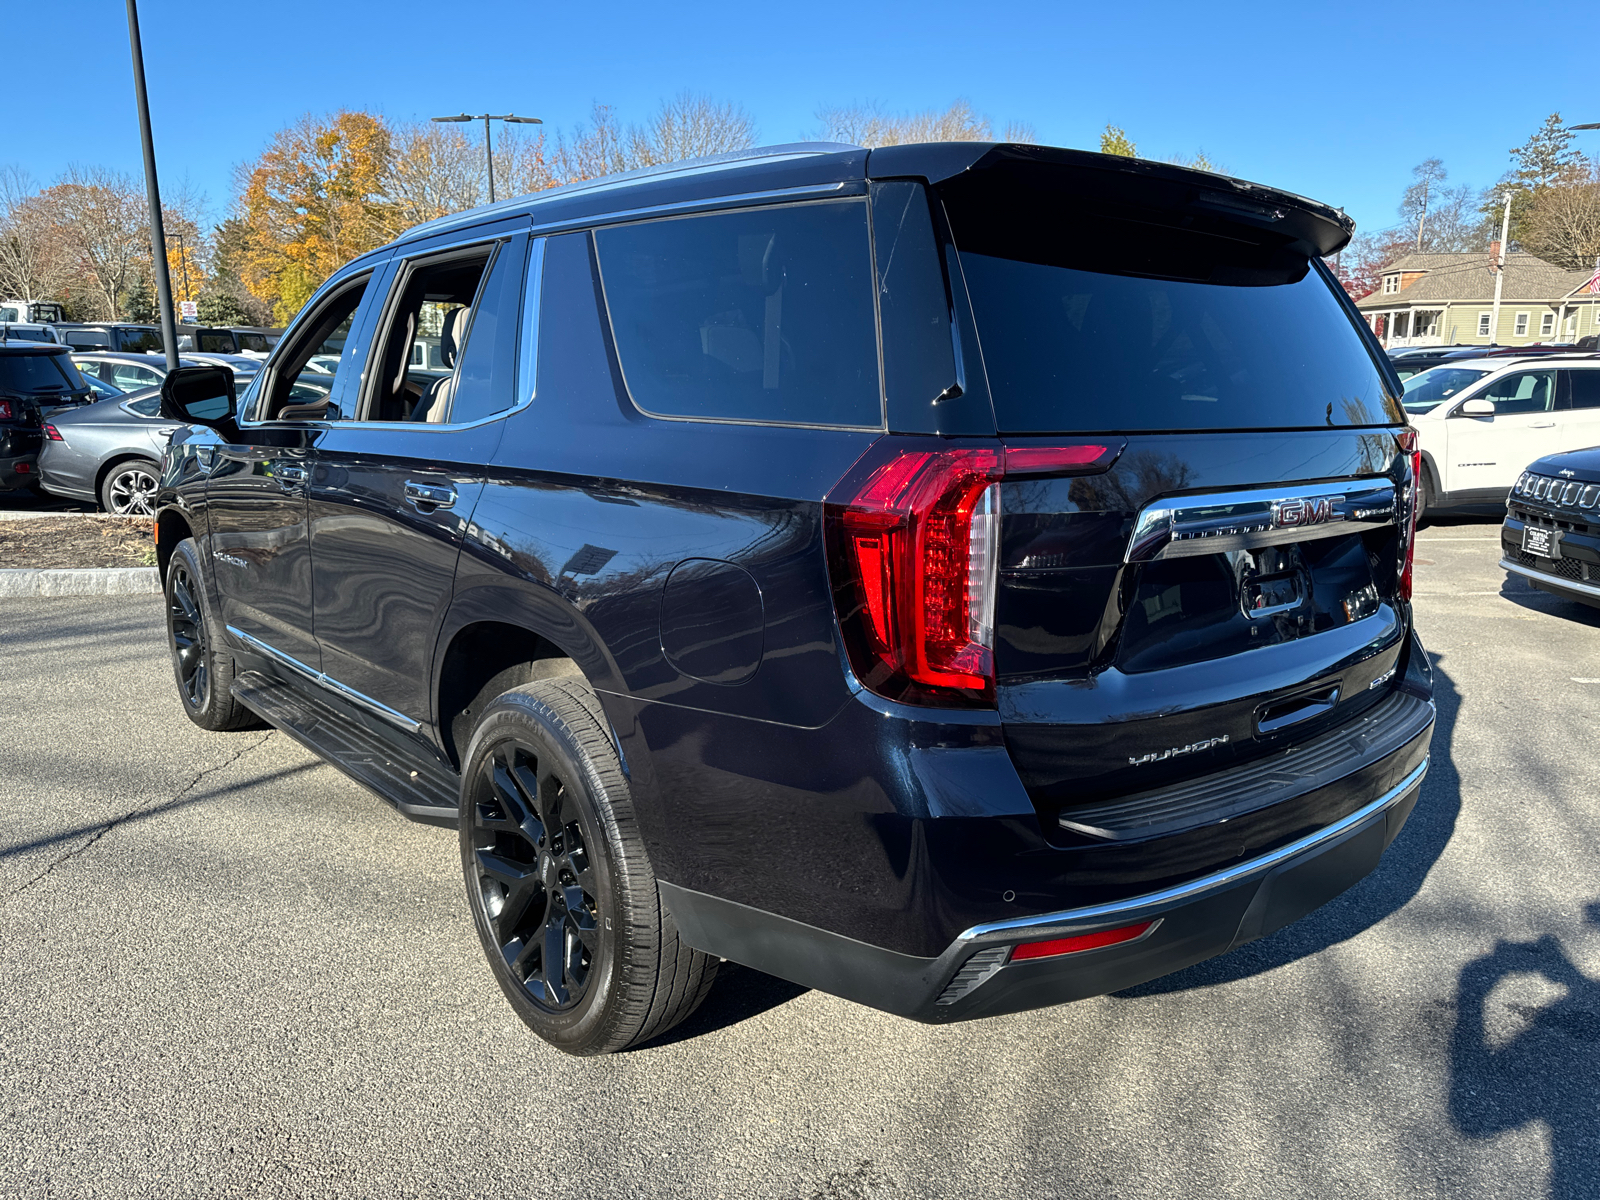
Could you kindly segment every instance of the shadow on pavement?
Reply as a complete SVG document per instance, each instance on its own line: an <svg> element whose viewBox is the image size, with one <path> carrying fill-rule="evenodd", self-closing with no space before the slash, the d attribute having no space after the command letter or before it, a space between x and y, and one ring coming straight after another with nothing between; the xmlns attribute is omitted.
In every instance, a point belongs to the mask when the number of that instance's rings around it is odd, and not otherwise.
<svg viewBox="0 0 1600 1200"><path fill-rule="evenodd" d="M62 497L47 493L37 493L29 488L10 490L0 490L0 512L46 512L69 513L94 513L99 511L98 506L92 503Z"/></svg>
<svg viewBox="0 0 1600 1200"><path fill-rule="evenodd" d="M1564 618L1595 628L1600 628L1600 609L1535 587L1525 578L1508 572L1501 588L1501 597L1525 609Z"/></svg>
<svg viewBox="0 0 1600 1200"><path fill-rule="evenodd" d="M1600 1194L1600 1112L1595 1101L1600 1074L1600 983L1577 970L1556 938L1548 934L1532 942L1498 942L1490 953L1468 964L1460 973L1456 1001L1456 1024L1452 1045L1449 1111L1456 1128L1467 1137L1487 1138L1539 1120L1549 1127L1551 1163L1547 1194L1554 1200L1578 1200ZM1489 1003L1490 992L1503 980L1519 975L1541 977L1566 993L1551 1005L1508 1003L1504 1006L1522 1019L1521 1031L1491 1046L1485 1018L1496 1018ZM1592 903L1584 910L1589 924L1600 925L1600 903Z"/></svg>
<svg viewBox="0 0 1600 1200"><path fill-rule="evenodd" d="M723 961L707 1000L685 1021L638 1049L662 1047L727 1028L784 1004L810 989L754 970L729 961Z"/></svg>
<svg viewBox="0 0 1600 1200"><path fill-rule="evenodd" d="M1430 748L1431 762L1419 799L1400 836L1391 845L1375 871L1348 892L1282 930L1219 957L1114 994L1116 998L1133 999L1225 984L1278 968L1353 938L1399 910L1417 895L1431 868L1451 839L1460 810L1460 778L1451 756L1453 733L1460 707L1460 693L1440 664L1440 656L1430 653L1437 715Z"/></svg>
<svg viewBox="0 0 1600 1200"><path fill-rule="evenodd" d="M209 801L312 770L322 765L321 760L299 764L253 777L241 782L178 798L125 814L78 826L27 842L0 847L0 861L91 835L114 826L150 819L178 809Z"/></svg>

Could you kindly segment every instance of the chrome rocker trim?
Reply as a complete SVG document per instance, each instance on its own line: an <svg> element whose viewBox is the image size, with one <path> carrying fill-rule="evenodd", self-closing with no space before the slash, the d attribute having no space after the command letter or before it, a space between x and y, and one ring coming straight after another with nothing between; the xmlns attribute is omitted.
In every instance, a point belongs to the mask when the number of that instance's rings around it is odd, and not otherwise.
<svg viewBox="0 0 1600 1200"><path fill-rule="evenodd" d="M413 734L420 733L422 724L321 672L313 669L267 643L229 624L226 631L252 649L291 669L297 674L322 687L337 697L363 708Z"/></svg>

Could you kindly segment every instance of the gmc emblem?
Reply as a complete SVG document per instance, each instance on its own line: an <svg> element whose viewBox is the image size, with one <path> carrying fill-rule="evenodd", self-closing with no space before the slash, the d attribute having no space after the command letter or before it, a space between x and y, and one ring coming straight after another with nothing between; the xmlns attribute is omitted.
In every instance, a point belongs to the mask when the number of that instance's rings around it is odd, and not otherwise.
<svg viewBox="0 0 1600 1200"><path fill-rule="evenodd" d="M1307 499L1293 499L1273 502L1271 509L1272 527L1299 527L1321 524L1344 519L1344 514L1335 510L1335 503L1344 497L1325 496Z"/></svg>

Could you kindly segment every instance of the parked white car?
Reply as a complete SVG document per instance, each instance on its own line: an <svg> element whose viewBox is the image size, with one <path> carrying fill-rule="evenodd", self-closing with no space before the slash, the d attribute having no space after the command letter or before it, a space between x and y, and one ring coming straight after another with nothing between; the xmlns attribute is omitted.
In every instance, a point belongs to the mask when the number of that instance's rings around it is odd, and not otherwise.
<svg viewBox="0 0 1600 1200"><path fill-rule="evenodd" d="M1549 454L1600 445L1600 356L1546 355L1541 357L1458 360L1438 366L1406 380L1404 402L1411 424L1417 429L1424 466L1423 508L1437 510L1503 508L1509 491L1529 462Z"/></svg>

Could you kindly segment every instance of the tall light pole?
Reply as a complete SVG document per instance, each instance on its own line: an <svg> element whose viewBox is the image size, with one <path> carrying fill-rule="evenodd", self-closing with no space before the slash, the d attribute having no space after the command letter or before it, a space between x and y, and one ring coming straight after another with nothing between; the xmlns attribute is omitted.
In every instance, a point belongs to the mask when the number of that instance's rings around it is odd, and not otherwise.
<svg viewBox="0 0 1600 1200"><path fill-rule="evenodd" d="M137 107L140 125L150 222L150 235L159 314L168 369L177 370L179 363L159 190L148 105L136 0L126 0Z"/></svg>
<svg viewBox="0 0 1600 1200"><path fill-rule="evenodd" d="M510 114L501 115L489 114L470 114L462 113L454 116L438 116L430 119L435 122L454 123L482 120L484 124L486 166L488 185L488 199L491 204L495 202L495 193L490 121L497 120L508 123L529 124L543 124L541 119L518 116Z"/></svg>

